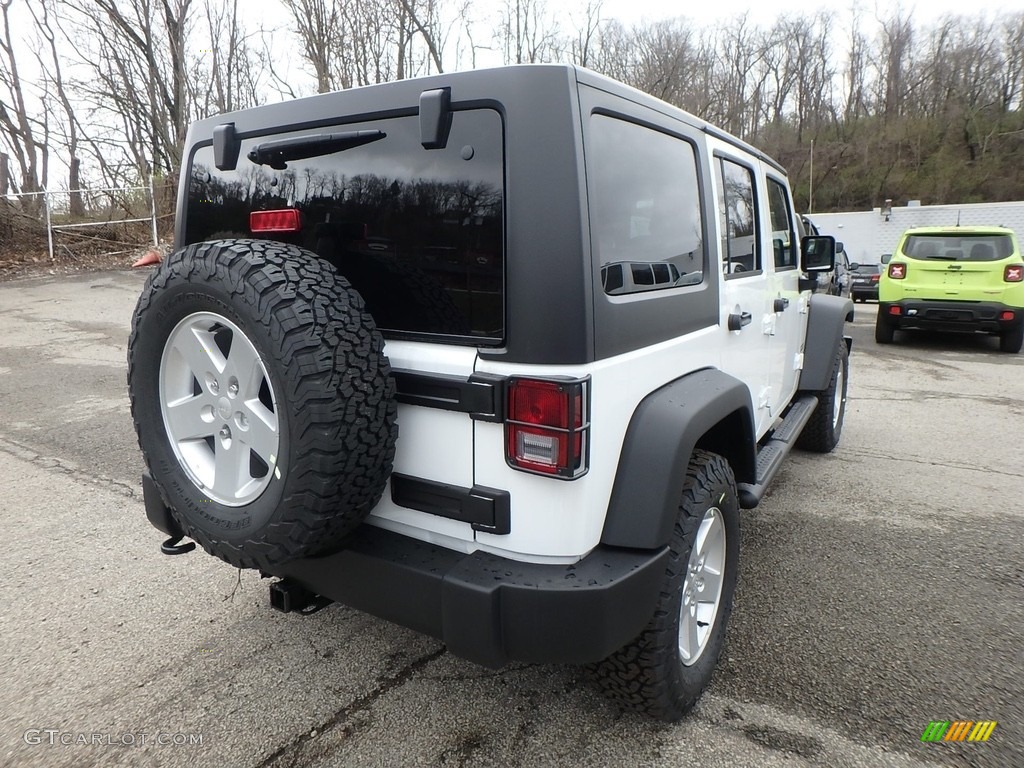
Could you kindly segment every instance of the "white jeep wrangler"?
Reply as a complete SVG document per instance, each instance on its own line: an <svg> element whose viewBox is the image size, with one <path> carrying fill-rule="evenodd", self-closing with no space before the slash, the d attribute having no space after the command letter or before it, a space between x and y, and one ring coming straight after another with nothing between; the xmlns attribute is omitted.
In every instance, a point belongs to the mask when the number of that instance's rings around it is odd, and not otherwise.
<svg viewBox="0 0 1024 768"><path fill-rule="evenodd" d="M180 183L175 251L148 280L134 315L128 355L132 413L149 472L143 479L147 516L166 535L165 553L187 552L186 536L235 566L273 575L272 604L307 613L335 600L433 635L459 656L494 667L513 661L589 663L601 688L622 704L670 721L684 715L707 685L721 648L737 577L740 509L755 507L792 446L832 451L843 426L852 303L813 292L814 274L833 267L833 238L800 237L785 171L757 150L665 103L585 70L564 66L531 66L443 75L327 94L196 122L189 132Z"/></svg>

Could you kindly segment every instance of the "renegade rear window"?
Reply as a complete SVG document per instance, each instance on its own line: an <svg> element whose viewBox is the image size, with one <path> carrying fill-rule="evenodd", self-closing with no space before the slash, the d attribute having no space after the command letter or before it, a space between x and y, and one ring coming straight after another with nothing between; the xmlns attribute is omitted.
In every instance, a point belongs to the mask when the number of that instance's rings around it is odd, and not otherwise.
<svg viewBox="0 0 1024 768"><path fill-rule="evenodd" d="M603 288L607 294L616 295L659 290L702 283L705 259L701 211L694 147L687 141L629 122L603 115L594 115L589 126L586 154L591 200L591 223L595 253L600 263Z"/></svg>
<svg viewBox="0 0 1024 768"><path fill-rule="evenodd" d="M192 161L185 236L186 244L211 239L260 237L250 232L250 212L298 209L302 223L299 231L268 234L263 237L301 245L328 260L358 289L377 325L387 336L416 338L428 334L498 344L504 335L503 172L502 122L497 112L491 110L455 111L447 148L427 151L421 146L418 115L272 135L243 140L236 171L220 171L214 166L212 146L197 149ZM307 135L357 131L380 132L365 143L336 141L319 155L288 160L282 170L247 159L252 149Z"/></svg>
<svg viewBox="0 0 1024 768"><path fill-rule="evenodd" d="M959 261L974 261L978 262L1002 260L1010 256L1013 251L1012 239L1009 235L993 234L955 235L943 234L909 235L904 242L902 250L904 254L916 259L929 259Z"/></svg>

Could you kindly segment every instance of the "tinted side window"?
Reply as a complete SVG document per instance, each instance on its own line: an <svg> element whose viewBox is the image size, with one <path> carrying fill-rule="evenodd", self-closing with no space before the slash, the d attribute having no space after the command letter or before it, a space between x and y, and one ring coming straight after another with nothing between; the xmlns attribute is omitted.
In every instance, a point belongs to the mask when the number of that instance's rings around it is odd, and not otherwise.
<svg viewBox="0 0 1024 768"><path fill-rule="evenodd" d="M602 283L606 293L616 295L664 289L702 283L705 255L695 149L687 141L638 125L603 115L593 115L587 136L586 157L590 199L590 216L594 249L601 265Z"/></svg>
<svg viewBox="0 0 1024 768"><path fill-rule="evenodd" d="M761 271L761 261L754 187L754 175L752 170L727 159L719 158L716 163L719 185L719 209L720 213L722 268L727 277Z"/></svg>
<svg viewBox="0 0 1024 768"><path fill-rule="evenodd" d="M776 180L768 178L768 202L774 262L776 269L792 268L796 266L796 245L792 227L792 220L788 196L785 187Z"/></svg>
<svg viewBox="0 0 1024 768"><path fill-rule="evenodd" d="M219 238L251 237L249 215L253 211L298 208L302 222L300 231L266 235L271 239L294 243L315 252L333 264L362 295L377 325L388 335L440 334L496 343L504 336L503 196L504 178L501 117L494 110L455 111L447 149L426 151L421 145L418 116L345 124L341 129L382 131L387 136L373 143L312 157L288 161L284 170L254 163L246 157L256 144L301 136L308 131L272 135L243 141L236 171L220 171L214 166L212 147L197 149L192 163L185 239L188 243ZM332 132L338 128L324 128L312 133Z"/></svg>

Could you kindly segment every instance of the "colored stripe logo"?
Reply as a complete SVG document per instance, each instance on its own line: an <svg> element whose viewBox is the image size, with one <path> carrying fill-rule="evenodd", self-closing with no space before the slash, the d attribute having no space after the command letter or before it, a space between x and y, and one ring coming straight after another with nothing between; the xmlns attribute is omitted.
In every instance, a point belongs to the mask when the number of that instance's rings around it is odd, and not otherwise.
<svg viewBox="0 0 1024 768"><path fill-rule="evenodd" d="M924 742L938 742L942 741L951 742L983 742L988 740L997 725L997 721L931 721L924 731L920 740Z"/></svg>

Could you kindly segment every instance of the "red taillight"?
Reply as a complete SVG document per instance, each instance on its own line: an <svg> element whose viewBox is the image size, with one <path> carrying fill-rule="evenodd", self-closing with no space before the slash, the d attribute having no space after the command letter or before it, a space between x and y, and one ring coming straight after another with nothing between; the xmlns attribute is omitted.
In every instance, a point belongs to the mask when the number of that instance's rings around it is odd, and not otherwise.
<svg viewBox="0 0 1024 768"><path fill-rule="evenodd" d="M902 311L901 307L897 305L889 306L889 314L894 315L901 315Z"/></svg>
<svg viewBox="0 0 1024 768"><path fill-rule="evenodd" d="M1000 313L1000 320L1005 321L1012 321L1016 314L1012 311L1007 310Z"/></svg>
<svg viewBox="0 0 1024 768"><path fill-rule="evenodd" d="M1014 264L1005 266L1003 278L1005 282L1024 282L1024 265Z"/></svg>
<svg viewBox="0 0 1024 768"><path fill-rule="evenodd" d="M285 209L262 211L254 211L250 213L250 230L254 233L261 232L265 233L276 232L295 232L300 230L302 225L300 211L296 209Z"/></svg>
<svg viewBox="0 0 1024 768"><path fill-rule="evenodd" d="M523 379L511 379L508 389L508 415L506 421L506 458L514 468L573 479L586 471L587 436L589 430L587 381L558 381Z"/></svg>
<svg viewBox="0 0 1024 768"><path fill-rule="evenodd" d="M890 263L888 270L888 277L892 279L904 279L906 275L906 265L901 263Z"/></svg>
<svg viewBox="0 0 1024 768"><path fill-rule="evenodd" d="M880 279L880 275L878 274L875 274L871 275L871 281L874 282L878 282Z"/></svg>

